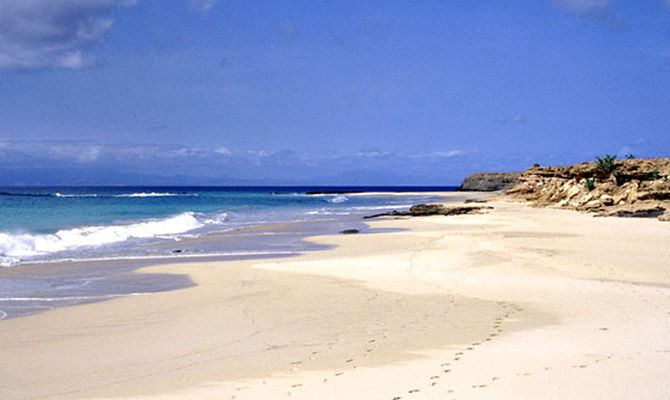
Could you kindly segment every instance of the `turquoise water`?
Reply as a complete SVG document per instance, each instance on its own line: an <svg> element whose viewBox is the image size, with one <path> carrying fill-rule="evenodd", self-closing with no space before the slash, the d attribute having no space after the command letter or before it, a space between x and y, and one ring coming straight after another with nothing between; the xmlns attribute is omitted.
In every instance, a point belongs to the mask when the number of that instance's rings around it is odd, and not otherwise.
<svg viewBox="0 0 670 400"><path fill-rule="evenodd" d="M174 243L213 232L286 221L335 220L347 217L356 217L389 209L402 209L418 202L426 202L432 199L422 195L400 196L387 195L361 196L337 193L327 194L308 194L309 192L354 191L442 191L455 189L451 187L430 188L327 187L62 187L15 188L0 188L0 266L18 266L31 263L149 257L186 256L188 252L157 246L151 244ZM200 255L226 253L225 245L214 245L198 250Z"/></svg>

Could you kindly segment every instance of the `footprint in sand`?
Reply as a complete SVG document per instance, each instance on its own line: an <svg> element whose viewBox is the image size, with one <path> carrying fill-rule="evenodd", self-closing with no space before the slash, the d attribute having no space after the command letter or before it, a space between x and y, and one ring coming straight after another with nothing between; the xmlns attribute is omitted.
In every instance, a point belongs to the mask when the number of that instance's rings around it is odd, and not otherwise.
<svg viewBox="0 0 670 400"><path fill-rule="evenodd" d="M407 392L411 394L413 393L417 393L421 391L418 389L412 389Z"/></svg>

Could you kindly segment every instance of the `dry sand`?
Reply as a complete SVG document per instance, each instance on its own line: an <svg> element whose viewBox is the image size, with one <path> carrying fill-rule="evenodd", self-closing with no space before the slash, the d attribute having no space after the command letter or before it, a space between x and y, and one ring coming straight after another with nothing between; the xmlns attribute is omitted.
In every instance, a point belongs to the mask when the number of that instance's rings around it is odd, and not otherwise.
<svg viewBox="0 0 670 400"><path fill-rule="evenodd" d="M530 208L520 203L497 202L491 214L448 217L386 219L369 222L376 228L403 228L389 233L316 237L309 240L338 247L293 258L219 263L196 263L152 267L141 271L188 274L198 285L188 289L58 309L49 312L0 322L0 399L69 398L232 399L670 399L670 224L654 220L598 218L562 210Z"/></svg>

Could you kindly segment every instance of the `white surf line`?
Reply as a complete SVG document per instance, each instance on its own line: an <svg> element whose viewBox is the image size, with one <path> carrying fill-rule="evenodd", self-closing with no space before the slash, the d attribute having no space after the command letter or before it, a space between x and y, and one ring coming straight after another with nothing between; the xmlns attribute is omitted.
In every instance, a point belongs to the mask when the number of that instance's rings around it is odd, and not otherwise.
<svg viewBox="0 0 670 400"><path fill-rule="evenodd" d="M6 318L7 318L8 314L2 310L0 310L0 320L2 320Z"/></svg>
<svg viewBox="0 0 670 400"><path fill-rule="evenodd" d="M52 297L0 297L0 302L5 301L34 301L55 302L60 301L83 300L108 299L121 297L132 296L139 296L152 295L156 293L150 292L146 292L142 293L138 292L136 293L119 294L115 294L92 296L74 296Z"/></svg>
<svg viewBox="0 0 670 400"><path fill-rule="evenodd" d="M51 264L67 262L85 262L108 261L160 260L167 259L192 259L214 257L254 256L257 255L285 255L300 254L305 253L302 251L242 251L238 252L218 252L195 254L184 253L148 255L128 256L89 258L83 258L79 259L73 258L68 258L27 262L23 265L42 264Z"/></svg>

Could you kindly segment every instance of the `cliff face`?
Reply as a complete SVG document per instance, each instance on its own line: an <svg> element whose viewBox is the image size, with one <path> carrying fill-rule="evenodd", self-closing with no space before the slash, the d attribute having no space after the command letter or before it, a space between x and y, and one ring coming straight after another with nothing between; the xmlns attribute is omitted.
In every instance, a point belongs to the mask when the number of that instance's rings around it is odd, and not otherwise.
<svg viewBox="0 0 670 400"><path fill-rule="evenodd" d="M476 173L469 176L462 182L460 190L467 191L489 191L506 190L511 188L518 183L518 179L523 174L519 172L510 172L508 173Z"/></svg>
<svg viewBox="0 0 670 400"><path fill-rule="evenodd" d="M595 213L602 216L656 217L662 220L670 220L670 158L656 158L654 159L639 159L615 161L608 165L590 162L569 166L545 167L531 167L519 178L519 182L506 193L510 196L532 201L534 206L553 206Z"/></svg>

